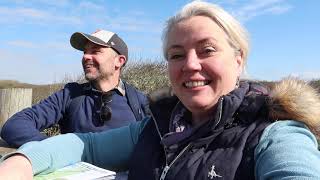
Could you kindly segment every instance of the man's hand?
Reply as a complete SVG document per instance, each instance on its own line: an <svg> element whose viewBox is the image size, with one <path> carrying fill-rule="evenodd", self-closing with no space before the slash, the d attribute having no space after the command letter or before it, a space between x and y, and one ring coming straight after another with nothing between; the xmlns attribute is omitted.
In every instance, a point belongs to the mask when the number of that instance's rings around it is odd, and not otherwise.
<svg viewBox="0 0 320 180"><path fill-rule="evenodd" d="M24 156L23 155L17 154L7 159L3 162L0 165L0 179L17 180L32 180L33 178L32 166L29 160Z"/></svg>

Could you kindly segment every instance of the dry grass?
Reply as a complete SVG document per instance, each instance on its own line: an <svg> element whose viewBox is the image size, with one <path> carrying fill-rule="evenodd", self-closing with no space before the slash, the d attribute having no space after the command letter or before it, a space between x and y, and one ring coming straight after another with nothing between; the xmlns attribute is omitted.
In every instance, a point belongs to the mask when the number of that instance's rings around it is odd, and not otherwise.
<svg viewBox="0 0 320 180"><path fill-rule="evenodd" d="M8 80L0 80L0 89L9 88L32 88L37 85L35 85L24 83L18 82L20 81Z"/></svg>
<svg viewBox="0 0 320 180"><path fill-rule="evenodd" d="M137 63L136 63L131 62L126 65L123 71L122 79L130 83L139 89L147 94L157 89L164 87L169 86L168 78L166 72L166 63L164 62ZM69 77L65 77L61 82L45 85L36 85L21 83L17 81L5 80L0 80L0 88L32 88L33 90L32 104L35 104L51 95L53 93L61 89L66 83L71 82L80 82L80 83L85 81L83 75L81 75L75 78ZM58 125L54 125L54 126L43 131L46 135L50 136L59 134L59 129ZM144 62L144 60L139 61Z"/></svg>
<svg viewBox="0 0 320 180"><path fill-rule="evenodd" d="M129 62L124 68L122 74L122 79L130 83L142 91L148 94L164 87L169 87L169 80L167 74L167 65L165 61L152 61L146 62L146 60L140 60L138 61ZM65 79L58 83L51 84L47 85L36 85L21 83L17 81L5 80L0 81L0 88L33 88L33 98L32 103L34 104L47 97L56 91L62 88L66 83L71 82L85 82L83 75L75 78L65 77ZM50 136L55 135L59 133L59 129L58 125L54 125L54 126L42 132ZM320 85L320 80L314 80L309 82L315 88L319 89ZM272 86L274 82L266 81L260 81L264 84L270 87Z"/></svg>
<svg viewBox="0 0 320 180"><path fill-rule="evenodd" d="M145 63L147 62L139 63L131 63L127 64L123 70L122 75L122 79L133 85L139 89L147 94L149 94L154 91L161 88L170 86L169 85L169 80L167 74L167 66L166 62L162 61L156 61L158 62Z"/></svg>

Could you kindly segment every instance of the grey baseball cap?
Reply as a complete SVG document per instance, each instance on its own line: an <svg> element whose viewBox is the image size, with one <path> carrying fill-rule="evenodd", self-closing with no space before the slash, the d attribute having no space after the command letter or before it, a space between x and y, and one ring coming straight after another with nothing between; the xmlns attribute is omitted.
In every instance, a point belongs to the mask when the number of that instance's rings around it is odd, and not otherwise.
<svg viewBox="0 0 320 180"><path fill-rule="evenodd" d="M85 33L79 32L77 32L73 33L70 39L70 43L72 47L81 51L84 51L85 46L89 40L90 41L101 46L109 47L115 50L118 54L123 55L125 56L128 61L128 49L126 43L115 33L109 31L103 30L99 30L90 35Z"/></svg>

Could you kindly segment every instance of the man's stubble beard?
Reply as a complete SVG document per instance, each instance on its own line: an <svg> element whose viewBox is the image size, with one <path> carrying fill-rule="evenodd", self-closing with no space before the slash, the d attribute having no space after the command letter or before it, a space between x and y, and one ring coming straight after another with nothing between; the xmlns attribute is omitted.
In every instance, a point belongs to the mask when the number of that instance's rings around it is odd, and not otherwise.
<svg viewBox="0 0 320 180"><path fill-rule="evenodd" d="M90 73L86 74L85 75L85 79L90 82L97 82L101 80L107 80L111 78L111 77L115 74L111 72L105 73L101 73L100 71L96 74L95 75Z"/></svg>

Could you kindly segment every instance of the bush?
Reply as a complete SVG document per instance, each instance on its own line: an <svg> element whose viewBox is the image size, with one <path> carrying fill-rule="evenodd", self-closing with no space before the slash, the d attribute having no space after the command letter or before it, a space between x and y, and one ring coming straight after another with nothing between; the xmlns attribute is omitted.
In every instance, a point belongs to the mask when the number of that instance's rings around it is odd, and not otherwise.
<svg viewBox="0 0 320 180"><path fill-rule="evenodd" d="M167 64L163 61L158 61L146 63L145 61L141 60L140 63L136 62L132 62L127 64L123 69L122 75L122 79L126 81L147 94L151 93L151 92L161 88L169 86L169 82L168 77L166 72ZM48 96L62 88L66 83L71 82L77 82L81 83L85 82L83 75L75 78L66 77L62 82L53 84L52 85L38 86L33 88L33 104L37 103L41 100L48 97ZM48 136L51 136L59 134L60 130L58 125L54 125L54 126L46 129L42 132Z"/></svg>
<svg viewBox="0 0 320 180"><path fill-rule="evenodd" d="M317 92L320 92L320 80L312 80L311 82L310 80L310 85L319 91Z"/></svg>
<svg viewBox="0 0 320 180"><path fill-rule="evenodd" d="M151 93L151 92L164 87L168 87L169 85L169 81L167 73L167 66L166 62L162 61L157 61L159 62L153 62L149 63L145 62L140 63L134 62L136 63L130 63L125 66L122 73L122 79L133 85L139 89L147 94Z"/></svg>
<svg viewBox="0 0 320 180"><path fill-rule="evenodd" d="M129 61L127 65L123 68L122 73L122 79L133 85L140 90L146 93L146 94L150 94L155 91L170 86L168 77L167 72L167 65L166 61L161 60L161 61L148 61L140 59L139 61ZM41 86L37 86L33 88L33 104L36 103L50 95L54 92L62 88L66 83L71 82L85 82L83 75L75 78L66 77L62 82L50 85ZM56 125L48 129L43 132L49 136L55 135L59 133L59 127ZM313 80L309 82L315 88L319 89L320 85L320 80ZM264 84L269 88L273 86L274 82L266 81L259 81Z"/></svg>

